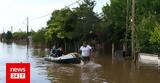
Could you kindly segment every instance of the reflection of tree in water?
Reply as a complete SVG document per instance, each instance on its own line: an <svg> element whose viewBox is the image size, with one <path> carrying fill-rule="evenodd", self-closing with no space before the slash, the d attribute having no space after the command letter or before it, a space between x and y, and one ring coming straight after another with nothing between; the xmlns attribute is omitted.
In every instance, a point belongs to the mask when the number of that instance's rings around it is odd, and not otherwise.
<svg viewBox="0 0 160 83"><path fill-rule="evenodd" d="M33 49L32 51L32 55L35 56L39 57L43 57L47 55L49 53L47 49Z"/></svg>

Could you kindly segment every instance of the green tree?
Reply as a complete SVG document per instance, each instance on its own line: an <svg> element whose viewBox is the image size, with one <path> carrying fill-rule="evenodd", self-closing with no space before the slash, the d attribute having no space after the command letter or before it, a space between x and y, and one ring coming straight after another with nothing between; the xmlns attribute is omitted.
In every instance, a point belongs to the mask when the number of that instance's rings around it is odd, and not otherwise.
<svg viewBox="0 0 160 83"><path fill-rule="evenodd" d="M151 33L150 39L150 43L160 45L160 25L157 25Z"/></svg>
<svg viewBox="0 0 160 83"><path fill-rule="evenodd" d="M23 40L27 38L27 33L25 32L14 32L13 35L13 39L15 40L19 40L17 41L22 40Z"/></svg>
<svg viewBox="0 0 160 83"><path fill-rule="evenodd" d="M128 25L126 30L126 21L127 23L126 17L129 18L129 14L130 14L129 12L128 14L127 16L127 9L126 11L127 7L127 0L114 0L110 0L111 4L108 4L108 3L102 8L103 12L102 25L101 23L103 33L102 36L104 40L102 41L112 43L112 55L114 55L114 51L115 51L114 47L119 47L115 49L122 49L123 47L123 51L129 50L127 49L130 48L129 44L130 36L129 38L130 32L129 34L130 30L129 28ZM130 9L130 0L128 0L129 1L128 8L129 9ZM130 12L130 10L128 10L129 11Z"/></svg>
<svg viewBox="0 0 160 83"><path fill-rule="evenodd" d="M152 48L156 48L158 47L154 44L149 42L152 41L150 40L154 41L154 38L150 36L152 35L153 36L154 28L155 28L157 23L159 24L160 22L159 18L160 16L160 1L158 0L137 0L136 3L136 14L135 18L136 24L135 22L136 27L135 30L136 30L135 34L136 48L136 52L153 52ZM126 33L126 14L127 14L126 9L127 5L126 0L110 0L111 4L109 5L104 6L102 10L103 10L104 17L101 19L103 19L102 24L104 21L104 26L103 26L104 31L108 32L108 36L105 36L110 39L110 41L114 43L118 43L118 42L122 43L126 41L130 41L130 26L128 27L127 40L124 41ZM129 18L131 18L130 16L131 12L131 1L129 0L129 5L128 3L129 9ZM127 20L131 21L129 19ZM129 23L130 25L130 22ZM152 31L152 34L151 33ZM151 38L153 39L150 39Z"/></svg>
<svg viewBox="0 0 160 83"><path fill-rule="evenodd" d="M58 10L53 11L52 15L50 19L47 23L47 30L45 34L45 38L47 42L52 44L55 43L64 43L66 48L66 43L71 42L73 42L77 44L81 41L87 40L88 35L92 33L89 32L94 32L95 34L95 30L98 18L96 14L96 13L93 12L93 9L95 5L95 1L91 0L85 0L81 3L80 3L78 7L74 8L72 9L74 10L68 9L70 8L65 8ZM79 46L74 46L77 47Z"/></svg>
<svg viewBox="0 0 160 83"><path fill-rule="evenodd" d="M150 40L149 38L150 46L149 45L150 49L149 51L151 51L151 53L160 53L160 25L158 25L160 24L156 25L154 29L151 33Z"/></svg>
<svg viewBox="0 0 160 83"><path fill-rule="evenodd" d="M1 37L3 40L6 39L6 33L4 31L1 35Z"/></svg>
<svg viewBox="0 0 160 83"><path fill-rule="evenodd" d="M12 36L13 37L11 32L9 31L7 31L6 36L6 40L12 40Z"/></svg>
<svg viewBox="0 0 160 83"><path fill-rule="evenodd" d="M71 20L74 18L70 17L73 15L71 10L69 8L65 8L60 10L55 10L52 14L52 16L50 20L48 21L47 26L48 24L47 31L45 34L47 42L48 41L52 41L56 40L55 41L59 39L63 39L62 40L66 38L70 38L69 34L73 29L72 21L73 22L75 22Z"/></svg>
<svg viewBox="0 0 160 83"><path fill-rule="evenodd" d="M158 0L143 0L141 1L137 0L136 5L136 26L137 24L136 29L136 44L137 44L136 48L138 49L137 52L143 52L156 53L156 51L153 51L158 49L157 46L159 45L154 43L154 45L152 40L152 44L151 41L152 39L153 41L153 33L156 27L156 25L160 23L159 16L160 18L160 12L159 7L160 9L160 3L159 5L160 1Z"/></svg>
<svg viewBox="0 0 160 83"><path fill-rule="evenodd" d="M76 25L75 31L74 31L76 36L82 39L82 41L86 40L84 41L88 40L87 35L90 34L91 30L93 32L95 32L96 29L98 25L97 25L99 20L98 16L94 11L93 13L93 9L96 3L95 4L95 0L85 0L81 3L79 3L79 7L74 8L74 10L73 10L77 15L78 17Z"/></svg>
<svg viewBox="0 0 160 83"><path fill-rule="evenodd" d="M36 32L33 32L32 35L33 42L38 43L43 43L44 45L45 41L45 36L44 35L46 31L46 29L44 28L41 29Z"/></svg>
<svg viewBox="0 0 160 83"><path fill-rule="evenodd" d="M107 28L108 31L106 32L109 32L109 38L112 42L117 43L123 42L124 38L125 38L126 24L126 13L127 15L126 11L126 7L127 5L126 0L111 0L111 4L110 5L108 4L102 8L104 16L103 18L105 23L106 24L102 27L106 27L103 29Z"/></svg>

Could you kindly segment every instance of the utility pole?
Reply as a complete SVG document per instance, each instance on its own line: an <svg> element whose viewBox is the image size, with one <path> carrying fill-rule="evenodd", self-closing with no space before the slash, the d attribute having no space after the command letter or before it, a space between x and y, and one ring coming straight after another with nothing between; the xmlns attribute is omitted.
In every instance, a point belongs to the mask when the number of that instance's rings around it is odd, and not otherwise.
<svg viewBox="0 0 160 83"><path fill-rule="evenodd" d="M29 25L29 18L27 16L27 46L29 42L28 36L29 34L28 35Z"/></svg>
<svg viewBox="0 0 160 83"><path fill-rule="evenodd" d="M11 33L13 33L13 26L11 26Z"/></svg>
<svg viewBox="0 0 160 83"><path fill-rule="evenodd" d="M28 56L29 58L28 53L29 40L28 36L29 36L28 32L29 28L29 18L27 16L27 56L26 57L28 61Z"/></svg>
<svg viewBox="0 0 160 83"><path fill-rule="evenodd" d="M29 21L27 16L27 37L28 35L29 25L28 27Z"/></svg>
<svg viewBox="0 0 160 83"><path fill-rule="evenodd" d="M5 33L4 28L3 29L3 33Z"/></svg>
<svg viewBox="0 0 160 83"><path fill-rule="evenodd" d="M132 16L131 23L132 21L131 26L131 53L132 51L131 55L134 60L135 60L135 0L132 0Z"/></svg>

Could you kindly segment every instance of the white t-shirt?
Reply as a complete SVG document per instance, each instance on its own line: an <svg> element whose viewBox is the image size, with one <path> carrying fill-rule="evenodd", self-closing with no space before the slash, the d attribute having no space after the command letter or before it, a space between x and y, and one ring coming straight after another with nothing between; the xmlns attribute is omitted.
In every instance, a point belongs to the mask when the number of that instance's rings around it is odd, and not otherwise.
<svg viewBox="0 0 160 83"><path fill-rule="evenodd" d="M89 46L83 47L85 46L81 46L80 49L82 53L80 54L83 56L84 56L88 57L90 54L91 47Z"/></svg>
<svg viewBox="0 0 160 83"><path fill-rule="evenodd" d="M92 47L89 45L86 46L92 50Z"/></svg>

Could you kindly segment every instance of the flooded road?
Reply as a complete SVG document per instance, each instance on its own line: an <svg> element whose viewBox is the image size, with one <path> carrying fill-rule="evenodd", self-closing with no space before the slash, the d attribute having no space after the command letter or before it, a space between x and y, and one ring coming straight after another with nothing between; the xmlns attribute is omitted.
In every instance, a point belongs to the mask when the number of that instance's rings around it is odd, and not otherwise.
<svg viewBox="0 0 160 83"><path fill-rule="evenodd" d="M41 49L33 48L32 46L28 47L28 50L26 45L21 45L13 43L12 44L0 43L0 83L5 83L5 67L6 63L13 62L27 62L31 63L31 83L81 83L160 83L160 71L157 66L150 66L144 65L138 66L134 64L132 64L129 60L119 59L112 59L111 54L105 54L95 53L94 56L90 62L82 66L78 65L68 64L57 64L50 62L44 61L43 57L48 54L48 49Z"/></svg>

